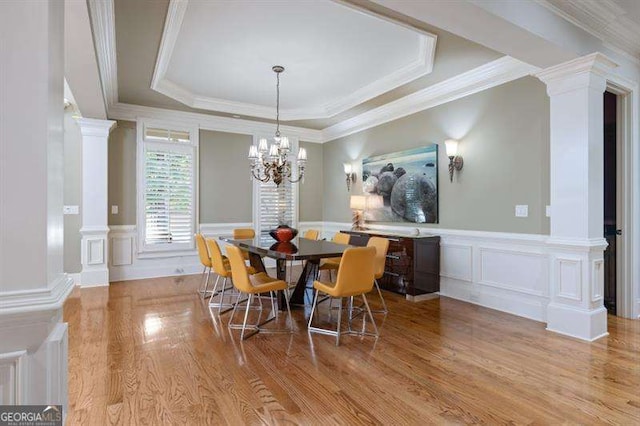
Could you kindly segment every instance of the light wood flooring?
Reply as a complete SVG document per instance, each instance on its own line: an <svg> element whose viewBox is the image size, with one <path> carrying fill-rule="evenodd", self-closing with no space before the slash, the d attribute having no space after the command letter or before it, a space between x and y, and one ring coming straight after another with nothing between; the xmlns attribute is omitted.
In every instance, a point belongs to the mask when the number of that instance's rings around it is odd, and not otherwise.
<svg viewBox="0 0 640 426"><path fill-rule="evenodd" d="M226 326L228 313L218 320L196 294L199 276L131 281L102 288L75 290L64 306L65 319L69 324L69 400L68 425L325 424L509 424L640 424L640 322L609 317L610 336L590 344L545 331L544 324L443 297L414 304L394 294L384 292L390 312L387 316L377 315L381 338L346 336L337 348L331 336L307 335L305 311L293 312L298 329L295 334L254 336L240 343L237 330L230 332Z"/></svg>

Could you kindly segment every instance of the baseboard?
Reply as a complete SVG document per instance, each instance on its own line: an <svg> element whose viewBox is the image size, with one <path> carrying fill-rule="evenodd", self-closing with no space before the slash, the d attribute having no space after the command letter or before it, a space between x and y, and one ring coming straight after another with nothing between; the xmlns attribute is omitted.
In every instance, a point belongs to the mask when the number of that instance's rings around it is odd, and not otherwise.
<svg viewBox="0 0 640 426"><path fill-rule="evenodd" d="M406 300L413 302L419 302L423 301L436 299L440 297L439 292L434 292L436 293L430 293L418 295L405 295Z"/></svg>
<svg viewBox="0 0 640 426"><path fill-rule="evenodd" d="M200 263L190 263L186 264L177 264L162 266L152 265L154 266L135 265L131 265L124 267L111 268L110 281L113 282L145 279L197 274L202 273L203 267ZM197 256L191 260L198 261Z"/></svg>

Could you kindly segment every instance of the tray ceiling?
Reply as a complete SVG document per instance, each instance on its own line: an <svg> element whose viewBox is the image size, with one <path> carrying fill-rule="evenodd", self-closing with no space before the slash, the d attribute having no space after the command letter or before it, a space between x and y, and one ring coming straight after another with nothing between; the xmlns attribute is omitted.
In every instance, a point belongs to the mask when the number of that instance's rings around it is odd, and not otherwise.
<svg viewBox="0 0 640 426"><path fill-rule="evenodd" d="M271 119L275 116L275 74L270 70L275 63L287 68L281 77L281 120L317 119L331 117L432 72L436 40L434 35L394 23L330 0L261 2L252 1L214 2L171 0L166 18L162 39L150 88L192 108Z"/></svg>

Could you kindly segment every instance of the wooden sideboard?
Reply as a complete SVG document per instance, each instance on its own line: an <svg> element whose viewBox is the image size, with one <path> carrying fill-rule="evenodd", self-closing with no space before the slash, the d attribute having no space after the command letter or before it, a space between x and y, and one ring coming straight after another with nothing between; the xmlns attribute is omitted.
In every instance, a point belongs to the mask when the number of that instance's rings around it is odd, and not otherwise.
<svg viewBox="0 0 640 426"><path fill-rule="evenodd" d="M440 291L440 236L411 236L371 231L343 230L343 232L351 235L350 244L357 246L365 246L371 236L376 236L387 238L390 242L388 251L384 276L378 281L380 286L387 290L406 295L411 298L433 294Z"/></svg>

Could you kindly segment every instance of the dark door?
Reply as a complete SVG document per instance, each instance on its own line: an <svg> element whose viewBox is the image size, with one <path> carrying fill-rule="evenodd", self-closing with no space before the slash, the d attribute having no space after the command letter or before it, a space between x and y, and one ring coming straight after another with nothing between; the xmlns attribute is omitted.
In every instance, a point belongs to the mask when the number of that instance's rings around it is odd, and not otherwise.
<svg viewBox="0 0 640 426"><path fill-rule="evenodd" d="M616 107L617 99L616 95L605 91L604 98L604 236L608 243L604 256L604 304L609 313L615 315L616 311L616 238L621 232L617 227L616 219L617 215L617 168Z"/></svg>

